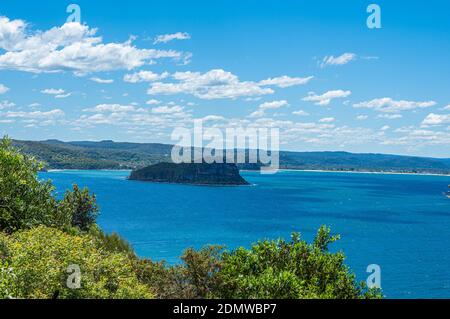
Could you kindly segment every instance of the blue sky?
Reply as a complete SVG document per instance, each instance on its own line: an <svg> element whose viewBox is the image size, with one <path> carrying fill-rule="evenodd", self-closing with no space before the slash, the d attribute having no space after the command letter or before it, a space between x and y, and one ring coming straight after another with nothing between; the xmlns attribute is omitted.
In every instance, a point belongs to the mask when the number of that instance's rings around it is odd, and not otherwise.
<svg viewBox="0 0 450 319"><path fill-rule="evenodd" d="M282 150L343 150L355 152L375 152L450 157L450 40L450 4L446 1L375 1L381 8L382 29L369 29L366 24L368 1L205 1L129 1L125 2L77 1L81 9L81 24L67 23L66 7L72 2L57 1L1 1L0 11L0 133L19 139L104 140L171 143L170 134L176 126L191 127L194 119L204 119L205 125L221 128L232 127L280 127Z"/></svg>

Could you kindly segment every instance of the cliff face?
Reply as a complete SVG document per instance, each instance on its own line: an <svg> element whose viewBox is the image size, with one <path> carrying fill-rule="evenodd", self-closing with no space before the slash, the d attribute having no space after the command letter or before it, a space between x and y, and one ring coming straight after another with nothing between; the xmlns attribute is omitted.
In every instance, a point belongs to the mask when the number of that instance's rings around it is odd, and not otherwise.
<svg viewBox="0 0 450 319"><path fill-rule="evenodd" d="M129 178L131 180L155 182L189 184L202 185L248 185L248 182L243 179L240 175L237 166L233 164L221 163L214 163L210 164L204 163L199 164L195 163L183 163L179 164L169 163L161 163L149 166L132 172Z"/></svg>

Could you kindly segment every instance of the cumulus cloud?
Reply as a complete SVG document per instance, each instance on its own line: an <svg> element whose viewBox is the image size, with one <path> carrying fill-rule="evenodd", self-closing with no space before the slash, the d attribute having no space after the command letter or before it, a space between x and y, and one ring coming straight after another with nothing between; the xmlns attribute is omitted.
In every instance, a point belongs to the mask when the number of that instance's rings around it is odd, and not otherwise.
<svg viewBox="0 0 450 319"><path fill-rule="evenodd" d="M335 121L335 118L331 117L325 117L327 118L323 118L319 120L319 123L331 123Z"/></svg>
<svg viewBox="0 0 450 319"><path fill-rule="evenodd" d="M311 115L307 112L303 110L298 110L291 113L294 115L303 116L307 116Z"/></svg>
<svg viewBox="0 0 450 319"><path fill-rule="evenodd" d="M166 72L162 73L163 74L159 74L149 71L141 71L131 74L125 74L123 80L126 82L132 83L145 82L152 82L160 80L168 77L170 73Z"/></svg>
<svg viewBox="0 0 450 319"><path fill-rule="evenodd" d="M436 125L449 124L450 122L450 114L437 114L431 113L423 120L422 124L425 125Z"/></svg>
<svg viewBox="0 0 450 319"><path fill-rule="evenodd" d="M210 115L203 117L201 120L204 122L212 122L223 121L227 120L222 116L214 115Z"/></svg>
<svg viewBox="0 0 450 319"><path fill-rule="evenodd" d="M173 107L167 106L159 106L161 107L156 107L151 110L152 113L157 114L167 114L180 113L182 112L184 108L180 106L171 106Z"/></svg>
<svg viewBox="0 0 450 319"><path fill-rule="evenodd" d="M334 56L325 56L322 61L320 65L323 68L327 66L345 65L346 64L356 59L357 55L353 53L345 53L341 55L336 57Z"/></svg>
<svg viewBox="0 0 450 319"><path fill-rule="evenodd" d="M427 108L436 105L436 101L422 101L424 102L416 101L399 100L395 100L385 97L387 98L379 98L368 101L364 101L353 105L353 107L358 108L364 108L373 109L380 112L391 113L397 113L402 111L413 110L419 108Z"/></svg>
<svg viewBox="0 0 450 319"><path fill-rule="evenodd" d="M185 32L178 32L176 33L170 34L158 35L155 39L154 44L162 43L166 43L175 40L186 40L191 38L190 34L189 34Z"/></svg>
<svg viewBox="0 0 450 319"><path fill-rule="evenodd" d="M110 84L114 82L114 80L112 79L104 79L97 77L94 77L90 78L91 81L102 84Z"/></svg>
<svg viewBox="0 0 450 319"><path fill-rule="evenodd" d="M60 117L62 117L65 115L63 111L59 109L53 109L55 110L45 111L34 111L30 112L18 111L19 112L9 111L5 113L4 112L4 116L8 118L15 118L36 119L52 119Z"/></svg>
<svg viewBox="0 0 450 319"><path fill-rule="evenodd" d="M161 101L155 99L151 99L147 101L146 104L149 105L157 105L161 103Z"/></svg>
<svg viewBox="0 0 450 319"><path fill-rule="evenodd" d="M259 82L249 81L242 81L235 75L222 69L214 69L205 73L186 71L188 72L176 72L171 77L178 82L167 82L169 83L158 82L152 83L148 91L149 95L156 95L160 94L164 95L185 94L189 94L201 99L233 99L241 97L257 97L269 94L273 94L274 90L268 86L288 87L294 85L305 84L313 77L303 78L293 78L285 76L264 80Z"/></svg>
<svg viewBox="0 0 450 319"><path fill-rule="evenodd" d="M179 60L184 58L182 53L171 50L140 49L133 45L131 39L123 43L103 43L102 37L96 36L97 29L74 22L66 23L60 27L54 27L45 31L30 31L27 23L22 20L11 20L6 17L0 17L0 49L7 51L0 55L0 69L8 69L39 73L71 71L78 75L82 75L93 72L111 71L124 69L129 71L161 58L173 58Z"/></svg>
<svg viewBox="0 0 450 319"><path fill-rule="evenodd" d="M111 104L100 104L92 108L88 108L83 110L85 112L96 112L101 113L108 112L112 112L116 113L125 112L135 111L136 110L135 106L131 105Z"/></svg>
<svg viewBox="0 0 450 319"><path fill-rule="evenodd" d="M9 91L9 88L2 84L0 84L0 94L4 94Z"/></svg>
<svg viewBox="0 0 450 319"><path fill-rule="evenodd" d="M15 106L15 104L11 102L7 101L0 101L0 110L8 108L11 108Z"/></svg>
<svg viewBox="0 0 450 319"><path fill-rule="evenodd" d="M377 116L377 118L388 119L390 120L399 119L403 117L401 114L381 114Z"/></svg>
<svg viewBox="0 0 450 319"><path fill-rule="evenodd" d="M66 93L65 90L61 89L55 89L51 88L49 89L45 89L41 91L41 93L49 95L53 95L55 98L59 99L66 98L72 95L72 93Z"/></svg>
<svg viewBox="0 0 450 319"><path fill-rule="evenodd" d="M41 93L51 95L58 95L66 93L64 92L66 91L62 89L58 89L50 88L51 89L47 89L41 90Z"/></svg>
<svg viewBox="0 0 450 319"><path fill-rule="evenodd" d="M287 101L285 100L280 100L278 101L266 102L259 105L259 106L258 110L250 114L249 117L253 118L265 116L265 111L269 109L276 109L289 105Z"/></svg>
<svg viewBox="0 0 450 319"><path fill-rule="evenodd" d="M278 77L266 79L259 82L259 85L264 86L277 86L281 88L284 88L296 85L301 85L306 84L315 77L311 76L305 77L290 77L285 75L285 76Z"/></svg>
<svg viewBox="0 0 450 319"><path fill-rule="evenodd" d="M227 72L221 69L214 69L202 74L199 72L176 72L171 76L179 82L173 83L154 82L148 90L148 94L153 95L163 94L163 95L186 94L190 94L201 99L221 99L230 98L232 99L245 96L257 96L275 93L271 88L264 88L254 82L247 81L243 82L235 75L230 72Z"/></svg>
<svg viewBox="0 0 450 319"><path fill-rule="evenodd" d="M351 91L337 90L332 90L320 95L318 95L313 92L309 92L307 97L305 97L301 100L305 101L309 101L313 102L317 105L325 106L330 104L333 99L349 97L347 96L351 95Z"/></svg>

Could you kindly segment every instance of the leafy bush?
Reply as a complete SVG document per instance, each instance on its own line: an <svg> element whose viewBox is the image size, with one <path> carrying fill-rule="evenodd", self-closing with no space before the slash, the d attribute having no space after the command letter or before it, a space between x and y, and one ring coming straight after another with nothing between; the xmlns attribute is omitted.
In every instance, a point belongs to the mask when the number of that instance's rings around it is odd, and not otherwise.
<svg viewBox="0 0 450 319"><path fill-rule="evenodd" d="M42 182L37 179L37 173L42 167L40 163L33 159L16 152L11 146L10 140L5 138L0 141L0 231L11 233L20 229L30 228L37 225L58 226L62 225L57 225L61 220L58 215L57 205L56 201L52 195L54 189L50 182Z"/></svg>
<svg viewBox="0 0 450 319"><path fill-rule="evenodd" d="M355 281L355 277L344 264L345 257L342 252L332 253L328 252L328 245L337 240L339 236L331 236L328 228L321 226L313 243L309 244L301 239L298 234L293 234L291 242L282 240L258 242L249 249L241 248L231 252L222 252L221 247L206 247L199 251L188 249L182 257L183 264L169 267L163 263L154 263L149 260L140 260L135 267L140 280L154 287L157 298L216 298L239 299L243 298L262 299L310 299L314 298L327 299L331 298L342 299L371 298L381 298L381 293L377 290L367 290L363 283L359 284Z"/></svg>
<svg viewBox="0 0 450 319"><path fill-rule="evenodd" d="M207 246L198 251L191 248L187 249L181 258L184 263L181 265L169 266L162 262L156 263L146 259L136 261L135 266L139 279L153 287L157 298L164 299L170 298L189 299L199 299L208 298L217 288L217 279L216 275L221 266L221 254L222 248L217 246Z"/></svg>
<svg viewBox="0 0 450 319"><path fill-rule="evenodd" d="M99 211L95 195L91 195L87 188L80 190L78 186L75 183L73 186L73 191L66 191L64 198L60 202L58 208L66 213L62 215L71 216L71 225L83 231L88 231L91 226L94 225Z"/></svg>
<svg viewBox="0 0 450 319"><path fill-rule="evenodd" d="M117 253L123 253L128 255L132 257L136 257L133 247L124 239L117 233L107 234L102 231L97 225L93 225L89 230L89 234L95 238L98 245L107 251Z"/></svg>
<svg viewBox="0 0 450 319"><path fill-rule="evenodd" d="M111 253L98 247L93 237L86 235L73 236L53 228L40 226L29 230L18 232L10 236L2 235L0 241L5 256L0 260L0 267L2 274L0 281L0 296L7 296L17 298L137 298L150 298L154 296L149 287L139 282L137 277L133 270L132 263L127 255L119 253ZM79 265L81 272L81 285L79 289L68 288L67 283L69 274L67 270L70 265ZM4 275L8 271L8 276Z"/></svg>
<svg viewBox="0 0 450 319"><path fill-rule="evenodd" d="M53 196L54 188L50 181L39 181L37 174L43 165L33 158L21 154L12 147L9 139L3 138L0 142L0 231L8 233L41 225L67 230L73 226L85 232L93 225L98 214L98 209L94 195L90 195L87 189L80 190L77 185L73 185L73 191L67 191L63 200L59 201Z"/></svg>
<svg viewBox="0 0 450 319"><path fill-rule="evenodd" d="M283 240L258 242L249 249L240 248L230 253L225 252L222 258L222 267L218 273L218 280L221 284L213 296L219 298L274 298L278 299L319 298L323 299L336 298L340 299L371 298L380 297L379 292L365 289L363 284L357 284L354 276L344 264L345 257L342 252L332 253L328 252L328 245L337 240L339 236L331 236L329 228L322 226L319 230L313 245L301 240L299 234L293 234L291 242Z"/></svg>

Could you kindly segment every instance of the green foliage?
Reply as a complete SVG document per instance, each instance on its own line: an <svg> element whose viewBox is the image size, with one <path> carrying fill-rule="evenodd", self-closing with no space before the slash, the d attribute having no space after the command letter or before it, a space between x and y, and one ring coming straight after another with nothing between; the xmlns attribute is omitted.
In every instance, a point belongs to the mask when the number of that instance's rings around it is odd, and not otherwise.
<svg viewBox="0 0 450 319"><path fill-rule="evenodd" d="M111 253L98 246L93 237L86 235L73 236L53 228L40 226L29 230L18 232L11 236L1 236L0 241L6 249L6 255L0 260L0 268L2 272L0 283L0 296L7 296L17 298L63 298L148 298L154 297L149 287L139 282L133 268L132 262L127 255L120 253ZM70 265L78 265L81 270L81 287L77 289L67 287L68 275L67 270ZM10 273L7 277L2 275L8 269Z"/></svg>
<svg viewBox="0 0 450 319"><path fill-rule="evenodd" d="M52 194L54 189L50 182L42 182L37 179L37 172L42 168L41 164L32 158L23 155L15 151L11 146L10 140L3 138L0 142L0 231L11 233L20 229L30 228L37 225L58 226L62 225L56 225L60 219L56 208L57 204Z"/></svg>
<svg viewBox="0 0 450 319"><path fill-rule="evenodd" d="M163 299L193 299L197 296L193 295L189 279L185 277L184 267L179 265L169 266L164 262L154 262L148 259L135 259L134 266L134 270L138 277L139 281L152 287L153 291L155 292L156 298Z"/></svg>
<svg viewBox="0 0 450 319"><path fill-rule="evenodd" d="M150 260L137 260L135 264L135 268L139 278L143 282L153 287L157 297L161 299L171 299L175 298L184 299L197 299L208 298L217 287L217 280L216 273L220 270L221 262L222 247L216 246L207 246L198 251L191 248L187 249L181 258L183 262L183 265L168 266L163 262L153 262Z"/></svg>
<svg viewBox="0 0 450 319"><path fill-rule="evenodd" d="M95 238L98 245L104 249L110 252L117 253L123 253L133 257L136 257L133 249L129 242L122 238L119 234L115 233L110 234L106 234L96 225L90 228L89 234Z"/></svg>
<svg viewBox="0 0 450 319"><path fill-rule="evenodd" d="M328 252L328 245L339 238L330 235L330 230L323 225L319 230L313 244L309 244L301 239L298 234L294 234L290 242L283 240L258 242L249 249L240 248L233 252L224 254L222 258L223 265L218 275L220 286L213 297L224 298L327 298L349 299L378 297L371 291L365 291L363 286L359 285L355 282L355 277L344 264L345 257L342 252L332 253Z"/></svg>
<svg viewBox="0 0 450 319"><path fill-rule="evenodd" d="M217 274L220 270L222 265L221 257L223 248L218 246L207 246L198 251L191 248L187 249L181 258L184 263L183 272L184 276L189 279L190 286L190 290L192 290L192 295L198 298L205 298L211 295L217 288Z"/></svg>
<svg viewBox="0 0 450 319"><path fill-rule="evenodd" d="M331 299L381 298L381 291L367 290L364 285L356 283L355 277L344 264L344 255L340 252L331 254L328 250L328 245L337 240L339 236L331 236L329 228L321 227L313 243L309 244L301 239L298 234L293 234L291 242L282 240L258 242L249 249L241 248L231 252L223 252L221 247L206 247L199 251L188 249L182 257L183 264L169 267L163 263L154 263L149 260L140 260L134 265L140 280L155 288L156 298L217 298L238 299L245 298L268 299L309 299L314 298Z"/></svg>
<svg viewBox="0 0 450 319"><path fill-rule="evenodd" d="M49 168L60 169L120 169L129 168L134 169L162 162L170 162L171 145L148 143L122 143L110 141L92 142L63 142L55 140L49 140L40 142L22 141L14 141L14 145L26 154L30 154L47 163ZM450 174L450 159L444 159L376 154L356 154L344 152L294 152L280 151L280 168L318 170L345 171L376 171ZM261 164L250 164L248 165L239 165L241 169L259 170Z"/></svg>
<svg viewBox="0 0 450 319"><path fill-rule="evenodd" d="M24 229L28 229L39 225L43 225L60 229L67 230L73 227L86 232L95 222L98 212L95 196L90 194L87 189L80 190L77 185L73 185L73 191L67 191L63 200L59 201L53 196L54 188L50 181L40 181L37 176L38 171L42 169L42 164L33 158L20 153L11 146L11 141L7 138L3 138L0 142L0 231L11 233Z"/></svg>
<svg viewBox="0 0 450 319"><path fill-rule="evenodd" d="M87 188L80 190L78 186L75 183L73 186L73 191L67 191L65 195L63 200L59 204L59 209L63 211L68 215L71 216L71 225L83 231L88 231L90 227L94 224L98 215L99 210L96 201L95 195L91 195Z"/></svg>

